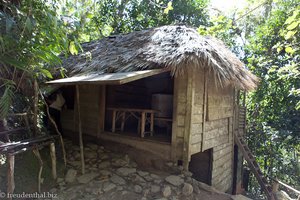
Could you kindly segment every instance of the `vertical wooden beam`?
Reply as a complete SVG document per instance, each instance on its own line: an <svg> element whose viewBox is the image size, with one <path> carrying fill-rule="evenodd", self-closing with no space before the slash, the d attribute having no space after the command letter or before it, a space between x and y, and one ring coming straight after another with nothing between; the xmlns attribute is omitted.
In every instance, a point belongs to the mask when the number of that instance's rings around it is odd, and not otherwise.
<svg viewBox="0 0 300 200"><path fill-rule="evenodd" d="M145 126L146 116L145 112L142 112L141 115L141 137L144 138L145 132Z"/></svg>
<svg viewBox="0 0 300 200"><path fill-rule="evenodd" d="M188 169L190 158L190 148L191 130L192 120L194 99L195 87L195 73L194 68L189 68L187 74L187 87L186 106L185 125L184 137L183 150L183 168L188 171Z"/></svg>
<svg viewBox="0 0 300 200"><path fill-rule="evenodd" d="M153 136L154 128L154 114L152 111L150 114L150 135Z"/></svg>
<svg viewBox="0 0 300 200"><path fill-rule="evenodd" d="M124 129L125 123L126 112L123 112L121 115L121 130L123 133Z"/></svg>
<svg viewBox="0 0 300 200"><path fill-rule="evenodd" d="M114 133L115 132L116 122L116 113L117 111L116 110L112 110L112 132Z"/></svg>
<svg viewBox="0 0 300 200"><path fill-rule="evenodd" d="M205 131L207 111L208 92L208 75L209 77L208 69L206 68L204 68L204 86L203 103L203 118L202 135L202 146L201 144L202 152L206 149L206 148L204 144L205 144L205 138L206 140L205 133L206 135Z"/></svg>
<svg viewBox="0 0 300 200"><path fill-rule="evenodd" d="M50 153L52 165L52 173L53 179L57 180L55 179L57 179L56 163L56 158L55 147L55 143L51 143L50 146Z"/></svg>
<svg viewBox="0 0 300 200"><path fill-rule="evenodd" d="M79 87L80 86L76 85L76 95L77 99L78 115L78 126L79 138L80 150L81 160L82 174L85 174L85 168L84 151L83 145L82 128L81 116L80 105L80 98Z"/></svg>
<svg viewBox="0 0 300 200"><path fill-rule="evenodd" d="M99 103L99 127L97 135L98 139L99 138L101 133L104 131L105 125L105 114L106 110L105 106L106 102L106 86L104 85L102 86L100 86Z"/></svg>
<svg viewBox="0 0 300 200"><path fill-rule="evenodd" d="M177 113L178 95L178 84L179 79L176 77L175 76L172 80L174 84L173 95L173 111L172 128L172 133L171 150L171 158L173 162L176 162L177 160L176 149L177 151L177 136L178 132L177 125Z"/></svg>
<svg viewBox="0 0 300 200"><path fill-rule="evenodd" d="M35 136L36 136L38 132L38 116L37 118L38 112L38 84L36 79L34 79L34 100L33 104L34 102L33 113L34 113L33 120L33 127L34 125L33 132Z"/></svg>
<svg viewBox="0 0 300 200"><path fill-rule="evenodd" d="M15 156L11 154L8 154L8 163L7 180L7 192L8 194L12 194L13 193L15 188L14 175L14 168L15 160Z"/></svg>
<svg viewBox="0 0 300 200"><path fill-rule="evenodd" d="M43 166L43 162L40 155L39 150L40 149L33 149L33 152L38 159L40 166L38 177L38 191L40 194L41 190L42 174Z"/></svg>

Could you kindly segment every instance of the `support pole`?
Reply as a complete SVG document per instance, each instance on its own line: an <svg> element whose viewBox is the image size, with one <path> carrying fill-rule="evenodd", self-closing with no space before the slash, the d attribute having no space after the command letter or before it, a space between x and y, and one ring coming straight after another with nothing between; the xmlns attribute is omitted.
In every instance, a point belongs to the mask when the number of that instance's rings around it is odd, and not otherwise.
<svg viewBox="0 0 300 200"><path fill-rule="evenodd" d="M66 152L65 149L64 141L61 133L58 129L58 127L54 120L51 116L49 112L49 107L45 99L44 100L44 96L43 96L41 91L39 91L40 93L40 95L44 102L46 106L46 108L47 114L51 122L54 126L57 133L59 135L60 141L62 148L64 162L65 168L67 164Z"/></svg>
<svg viewBox="0 0 300 200"><path fill-rule="evenodd" d="M36 79L34 79L34 101L33 114L34 112L33 121L33 127L34 125L33 130L34 136L37 136L38 132L38 128L37 123L38 125L38 116L37 118L38 112L38 84Z"/></svg>
<svg viewBox="0 0 300 200"><path fill-rule="evenodd" d="M38 192L41 193L41 189L42 175L43 166L43 162L40 155L39 151L36 147L36 149L33 149L33 152L38 159L40 166L38 177Z"/></svg>
<svg viewBox="0 0 300 200"><path fill-rule="evenodd" d="M7 192L8 194L12 194L13 193L15 188L14 175L14 171L15 157L14 155L8 154L8 163L7 180ZM13 198L8 198L11 199Z"/></svg>
<svg viewBox="0 0 300 200"><path fill-rule="evenodd" d="M80 100L79 87L80 86L76 85L76 94L77 100L78 116L78 121L79 137L80 148L81 162L82 170L82 174L85 174L85 169L84 152L83 144L82 131L81 117L80 106Z"/></svg>
<svg viewBox="0 0 300 200"><path fill-rule="evenodd" d="M51 143L50 146L50 151L52 166L52 175L54 180L58 179L57 178L56 160L55 147L55 143Z"/></svg>

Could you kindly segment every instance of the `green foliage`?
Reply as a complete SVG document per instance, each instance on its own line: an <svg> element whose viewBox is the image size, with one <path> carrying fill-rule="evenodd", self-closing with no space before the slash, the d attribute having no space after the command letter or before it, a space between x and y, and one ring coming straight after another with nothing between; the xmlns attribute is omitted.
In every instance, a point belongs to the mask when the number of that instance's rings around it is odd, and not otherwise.
<svg viewBox="0 0 300 200"><path fill-rule="evenodd" d="M300 185L300 164L299 160L300 144L300 114L298 110L300 101L299 90L300 86L299 67L299 11L300 7L297 1L290 0L286 1L279 1L272 4L272 8L268 13L267 17L264 15L249 15L246 20L247 26L253 26L244 34L248 42L245 48L245 62L250 69L261 78L260 85L256 91L248 95L248 141L250 146L264 170L266 174L275 177L288 183L296 187Z"/></svg>
<svg viewBox="0 0 300 200"><path fill-rule="evenodd" d="M300 114L298 109L300 109L300 99L299 32L300 15L299 10L300 6L298 0L289 0L272 2L268 1L264 3L257 1L250 2L253 8L255 4L259 5L256 10L245 9L231 14L231 16L223 16L220 14L210 20L209 26L200 26L198 30L201 35L212 35L217 37L224 41L239 57L243 59L246 66L258 76L261 80L257 90L248 94L247 103L248 114L247 119L248 144L255 155L257 160L265 173L296 187L300 185L300 163L299 159L300 153ZM259 186L252 183L252 192L257 194Z"/></svg>

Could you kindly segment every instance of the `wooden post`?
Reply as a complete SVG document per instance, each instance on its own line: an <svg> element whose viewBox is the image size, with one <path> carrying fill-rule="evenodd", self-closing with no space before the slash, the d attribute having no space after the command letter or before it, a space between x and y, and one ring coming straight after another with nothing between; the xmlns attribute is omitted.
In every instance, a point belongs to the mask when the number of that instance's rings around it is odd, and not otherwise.
<svg viewBox="0 0 300 200"><path fill-rule="evenodd" d="M171 145L171 158L173 162L177 162L177 156L176 152L177 148L177 136L178 132L177 123L177 119L178 111L177 113L178 99L179 98L178 95L179 95L178 88L179 82L181 79L175 76L173 80L174 87L173 90L174 91L173 98L173 111L172 122Z"/></svg>
<svg viewBox="0 0 300 200"><path fill-rule="evenodd" d="M34 116L33 117L33 132L35 136L37 135L38 131L38 116L37 118L38 112L38 84L36 79L34 79L34 100L33 104L34 102L33 112Z"/></svg>
<svg viewBox="0 0 300 200"><path fill-rule="evenodd" d="M208 72L208 68L207 70L205 67L204 72L205 70L204 75L204 87L203 102L204 100L203 107L203 118L202 135L202 142L201 149L202 147L202 152L204 151L206 147L204 146L205 142L205 129L207 114L207 108L208 92L208 74L209 76Z"/></svg>
<svg viewBox="0 0 300 200"><path fill-rule="evenodd" d="M141 137L144 138L145 132L145 125L146 117L145 112L142 112L141 115Z"/></svg>
<svg viewBox="0 0 300 200"><path fill-rule="evenodd" d="M101 133L104 131L105 123L105 116L106 108L105 110L106 98L106 87L107 86L104 85L100 86L99 103L99 124L98 129L97 138L99 138Z"/></svg>
<svg viewBox="0 0 300 200"><path fill-rule="evenodd" d="M57 179L56 163L56 158L55 147L55 143L51 143L50 146L50 153L52 165L52 173L53 179L57 180L55 179Z"/></svg>
<svg viewBox="0 0 300 200"><path fill-rule="evenodd" d="M116 110L113 110L112 113L112 132L114 133L115 132L116 122Z"/></svg>
<svg viewBox="0 0 300 200"><path fill-rule="evenodd" d="M14 170L15 156L10 154L8 154L8 163L7 180L7 192L8 194L12 194L13 193L15 188L14 175Z"/></svg>
<svg viewBox="0 0 300 200"><path fill-rule="evenodd" d="M46 106L46 108L47 114L51 122L54 126L57 133L59 135L60 141L62 148L64 162L65 168L67 164L67 162L66 153L64 143L64 141L61 133L58 129L57 125L54 120L51 116L49 112L49 107L45 99L44 100L44 96L43 96L41 91L40 90L40 95L44 102Z"/></svg>
<svg viewBox="0 0 300 200"><path fill-rule="evenodd" d="M124 112L120 115L122 115L121 122L121 130L123 133L124 129L125 123L126 112Z"/></svg>
<svg viewBox="0 0 300 200"><path fill-rule="evenodd" d="M41 192L41 188L42 176L41 178L42 174L43 166L43 162L42 160L38 149L33 149L33 152L38 159L40 166L38 177L38 191L39 193Z"/></svg>
<svg viewBox="0 0 300 200"><path fill-rule="evenodd" d="M185 123L184 137L183 146L183 166L184 170L188 171L189 164L190 158L190 145L191 133L192 119L194 102L195 88L195 72L193 68L190 68L187 73L187 80L186 99L186 104Z"/></svg>
<svg viewBox="0 0 300 200"><path fill-rule="evenodd" d="M151 117L150 122L150 132L151 136L153 136L154 128L154 114L152 111L150 114L150 119Z"/></svg>
<svg viewBox="0 0 300 200"><path fill-rule="evenodd" d="M84 152L83 144L82 131L81 117L80 106L80 100L79 87L80 86L76 85L76 95L77 99L78 115L78 122L79 136L80 150L81 160L82 174L85 174L85 169Z"/></svg>

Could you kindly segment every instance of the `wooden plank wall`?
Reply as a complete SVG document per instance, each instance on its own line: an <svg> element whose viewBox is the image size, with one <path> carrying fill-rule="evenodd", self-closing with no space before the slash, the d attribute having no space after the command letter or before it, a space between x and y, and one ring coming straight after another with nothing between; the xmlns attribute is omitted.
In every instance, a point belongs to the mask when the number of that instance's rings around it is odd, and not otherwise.
<svg viewBox="0 0 300 200"><path fill-rule="evenodd" d="M64 110L63 110L61 114L61 119L62 129L65 131L70 132L74 132L75 125L74 116L74 110L68 109Z"/></svg>
<svg viewBox="0 0 300 200"><path fill-rule="evenodd" d="M194 86L194 98L192 110L191 131L190 129L191 134L190 145L190 155L200 152L201 152L202 139L203 125L203 117L204 91L205 84L204 75L204 70L202 69L198 69L193 73L195 73Z"/></svg>
<svg viewBox="0 0 300 200"><path fill-rule="evenodd" d="M234 111L233 113L234 105L234 89L230 86L225 87L221 88L216 86L213 78L210 78L208 86L208 93L207 116L203 137L203 142L202 151L208 149L213 148L212 180L212 185L219 190L224 192L230 190L232 186L233 170L233 123Z"/></svg>
<svg viewBox="0 0 300 200"><path fill-rule="evenodd" d="M174 89L173 110L173 115L172 136L172 152L171 150L172 155L171 155L173 160L175 161L179 160L183 160L183 144L184 140L185 130L186 122L185 124L186 110L187 100L186 96L187 92L187 74L175 77L174 84Z"/></svg>
<svg viewBox="0 0 300 200"><path fill-rule="evenodd" d="M80 96L80 100L81 118L83 134L85 134L93 136L97 136L100 127L99 126L100 117L99 112L100 105L99 103L99 99L100 95L99 94L100 90L98 85L81 85L79 86ZM78 132L78 127L76 126L78 123L77 106L75 106L75 131ZM77 102L75 102L75 105L77 105Z"/></svg>

